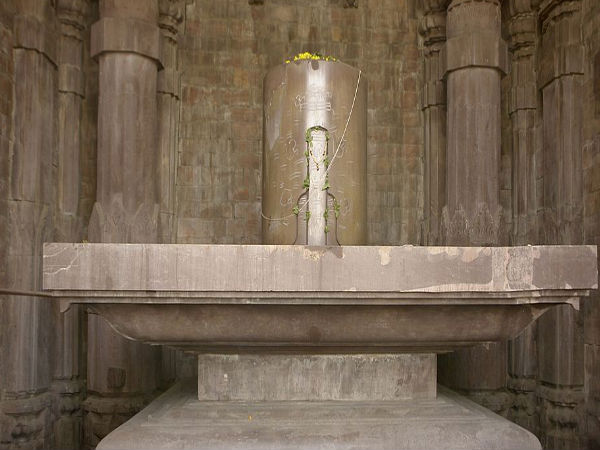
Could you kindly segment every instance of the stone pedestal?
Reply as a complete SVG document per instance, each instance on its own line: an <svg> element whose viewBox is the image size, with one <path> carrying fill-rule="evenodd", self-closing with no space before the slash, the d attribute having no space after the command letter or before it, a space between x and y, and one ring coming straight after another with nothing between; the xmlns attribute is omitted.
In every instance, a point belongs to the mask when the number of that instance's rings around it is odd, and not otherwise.
<svg viewBox="0 0 600 450"><path fill-rule="evenodd" d="M578 304L578 298L597 286L597 248L588 246L540 247L380 247L358 246L321 247L272 245L46 244L44 262L44 286L59 296L63 305L86 303L125 337L143 342L174 346L199 354L198 390L182 394L170 393L102 441L99 448L246 448L267 449L284 448L383 449L418 448L541 448L530 433L448 393L435 396L435 354L483 342L489 343L513 338L553 304Z"/></svg>
<svg viewBox="0 0 600 450"><path fill-rule="evenodd" d="M306 355L258 354L254 355L199 355L198 360L198 398L202 401L330 401L386 401L416 399L434 399L436 395L436 354L402 354Z"/></svg>
<svg viewBox="0 0 600 450"><path fill-rule="evenodd" d="M131 420L107 436L98 446L97 450L120 449L287 450L297 449L360 450L492 449L541 449L538 440L529 432L445 388L440 387L437 398L385 401L248 401L197 401L194 380L173 387Z"/></svg>

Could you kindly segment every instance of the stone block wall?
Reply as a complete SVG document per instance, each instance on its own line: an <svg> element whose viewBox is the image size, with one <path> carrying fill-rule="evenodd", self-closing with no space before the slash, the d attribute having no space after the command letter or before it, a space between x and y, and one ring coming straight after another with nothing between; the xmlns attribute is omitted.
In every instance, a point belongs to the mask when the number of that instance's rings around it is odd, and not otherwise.
<svg viewBox="0 0 600 450"><path fill-rule="evenodd" d="M180 133L176 192L178 205L177 241L183 243L260 243L261 237L262 79L269 68L300 52L309 51L333 56L362 70L368 84L368 226L370 243L419 244L422 203L422 177L423 137L419 102L420 68L415 0L362 0L355 9L342 0L272 0L264 2L197 0L186 5L185 28L180 45L180 68L182 77Z"/></svg>

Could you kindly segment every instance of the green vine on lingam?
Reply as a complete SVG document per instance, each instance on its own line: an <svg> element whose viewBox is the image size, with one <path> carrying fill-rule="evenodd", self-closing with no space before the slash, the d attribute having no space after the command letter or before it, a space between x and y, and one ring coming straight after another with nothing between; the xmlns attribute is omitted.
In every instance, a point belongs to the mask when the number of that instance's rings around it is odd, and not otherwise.
<svg viewBox="0 0 600 450"><path fill-rule="evenodd" d="M339 216L341 207L336 198L334 201L334 214L336 218L336 220Z"/></svg>
<svg viewBox="0 0 600 450"><path fill-rule="evenodd" d="M305 133L305 140L307 144L307 148L304 153L306 160L306 167L307 169L306 176L303 181L303 186L307 191L310 187L310 158L313 157L316 169L319 170L319 161L315 158L312 151L314 147L313 144L313 131L320 131L324 132L326 140L326 150L327 148L327 144L330 139L329 131L325 128L319 125L316 125L308 128ZM328 218L329 213L327 208L324 213L325 223L325 233L329 233ZM326 173L324 185L322 186L322 190L326 190L330 188L329 178ZM329 169L330 161L325 150L325 156L323 160L323 163L326 169ZM298 216L300 211L300 206L297 204L293 206L292 211L294 215ZM307 210L305 213L305 220L308 222L311 216L311 212ZM336 213L336 217L338 217L338 213Z"/></svg>

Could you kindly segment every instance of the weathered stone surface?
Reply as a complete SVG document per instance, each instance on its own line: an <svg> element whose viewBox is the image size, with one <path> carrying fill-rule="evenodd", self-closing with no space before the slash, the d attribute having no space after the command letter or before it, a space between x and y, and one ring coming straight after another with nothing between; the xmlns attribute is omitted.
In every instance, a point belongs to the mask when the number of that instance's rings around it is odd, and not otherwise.
<svg viewBox="0 0 600 450"><path fill-rule="evenodd" d="M437 399L381 402L330 401L292 402L203 402L196 399L194 383L187 387L179 385L166 393L131 420L113 432L99 444L98 449L163 449L167 448L222 449L358 449L371 450L428 449L432 448L447 449L541 449L539 442L532 434L483 408L441 387Z"/></svg>
<svg viewBox="0 0 600 450"><path fill-rule="evenodd" d="M157 126L157 81L160 64L159 0L143 0L127 2L104 0L99 4L100 20L92 26L91 55L98 59L99 66L97 187L95 203L88 226L88 236L91 241L108 242L159 242L159 194ZM112 328L99 317L91 315L88 319L88 397L85 404L87 409L85 441L87 446L94 446L98 436L102 437L115 426L112 413L103 418L103 413L89 410L96 400L112 405L113 411L132 397L142 397L152 395L158 386L160 349L147 347L137 342L131 342L116 334Z"/></svg>
<svg viewBox="0 0 600 450"><path fill-rule="evenodd" d="M514 337L552 303L571 303L574 296L587 295L586 289L597 284L595 248L588 246L568 247L455 248L445 247L339 247L115 244L48 244L46 248L45 287L70 298L71 303L89 303L124 336L145 342L168 344L206 351L247 351L272 350L282 346L302 351L346 352L368 347L378 352L418 349L437 352L479 342L490 342Z"/></svg>
<svg viewBox="0 0 600 450"><path fill-rule="evenodd" d="M440 0L424 2L424 14L420 21L419 32L423 37L425 46L424 57L424 73L421 100L424 122L424 220L422 241L429 245L441 244L439 233L441 228L442 210L446 202L446 96L445 83L440 75L441 71L440 51L446 38L446 15L445 2Z"/></svg>
<svg viewBox="0 0 600 450"><path fill-rule="evenodd" d="M447 107L446 204L443 211L441 239L446 245L498 245L504 236L500 199L501 102L501 78L508 70L507 46L501 36L501 18L500 3L496 0L472 1L452 0L447 6L447 39L441 57L440 69L447 79ZM496 343L488 347L463 350L440 358L440 381L472 393L481 398L487 397L497 404L495 397L504 398L503 391L506 381L506 344ZM474 377L475 372L482 376Z"/></svg>
<svg viewBox="0 0 600 450"><path fill-rule="evenodd" d="M0 159L0 245L2 249L0 253L0 286L34 291L40 287L39 257L42 242L53 237L52 217L54 208L56 140L55 128L57 97L55 11L50 1L26 1L20 2L4 2L0 8L0 56L0 91L3 99L0 103L0 144L3 155ZM4 296L0 300L0 447L47 448L52 445L53 414L51 408L52 352L54 324L51 305L36 298L23 298Z"/></svg>
<svg viewBox="0 0 600 450"><path fill-rule="evenodd" d="M412 399L434 399L436 395L436 357L432 354L375 354L345 355L198 355L198 398L202 401L329 401L388 401Z"/></svg>
<svg viewBox="0 0 600 450"><path fill-rule="evenodd" d="M321 292L325 291L414 292L486 292L501 291L514 292L541 289L588 289L597 287L596 250L594 246L458 247L379 247L357 246L340 247L212 245L94 244L69 244L53 243L44 245L44 288L51 290L122 290L259 292L264 291Z"/></svg>

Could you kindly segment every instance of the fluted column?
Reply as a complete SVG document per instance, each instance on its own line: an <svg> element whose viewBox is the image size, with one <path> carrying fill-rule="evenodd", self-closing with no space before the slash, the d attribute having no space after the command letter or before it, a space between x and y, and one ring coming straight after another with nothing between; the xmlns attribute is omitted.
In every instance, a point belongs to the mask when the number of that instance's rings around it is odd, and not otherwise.
<svg viewBox="0 0 600 450"><path fill-rule="evenodd" d="M159 0L159 16L161 59L165 68L158 73L158 95L157 99L158 121L158 137L160 184L160 225L159 230L161 242L174 242L176 151L179 107L180 99L180 76L177 63L177 44L179 25L182 21L182 0Z"/></svg>
<svg viewBox="0 0 600 450"><path fill-rule="evenodd" d="M507 67L507 48L500 34L501 17L499 0L486 0L474 2L467 0L452 0L447 11L447 40L443 53L446 63L442 65L446 78L448 118L447 131L447 205L445 223L445 243L457 245L497 245L500 219L498 170L499 166L501 129L500 112L500 80Z"/></svg>
<svg viewBox="0 0 600 450"><path fill-rule="evenodd" d="M10 128L10 134L3 136L0 159L0 287L11 289L36 291L41 290L41 264L42 244L53 239L53 220L55 201L55 174L53 163L56 156L57 42L55 9L51 0L22 0L11 2L4 0L1 10L8 8L11 13L11 30L3 29L0 46L8 59L3 58L3 86L10 85L12 94L2 99L2 104L13 108L5 117L6 109L2 108L1 129ZM51 392L54 324L51 304L47 299L6 296L0 299L0 448L7 442L15 442L20 448L50 448L54 445L51 439L53 422L51 407L52 396Z"/></svg>
<svg viewBox="0 0 600 450"><path fill-rule="evenodd" d="M535 6L536 0L510 0L508 4L509 18L508 25L512 63L511 68L511 82L509 96L509 111L512 133L512 222L511 243L515 245L538 244L537 231L537 194L536 183L538 173L536 163L536 124L538 120L536 75L535 64L537 13ZM525 329L520 336L509 342L508 371L509 375L508 386L514 396L509 418L533 432L538 432L538 420L536 395L537 355L535 338L537 331L536 322Z"/></svg>
<svg viewBox="0 0 600 450"><path fill-rule="evenodd" d="M101 0L99 6L100 20L92 26L91 53L99 62L98 139L97 144L97 194L88 230L90 242L159 242L159 193L160 177L158 169L157 123L157 80L160 63L160 33L158 25L158 0ZM127 340L116 334L107 323L97 316L89 316L88 329L88 397L86 401L85 446L94 446L103 436L140 409L157 388L160 368L160 349Z"/></svg>
<svg viewBox="0 0 600 450"><path fill-rule="evenodd" d="M80 176L80 160L82 100L84 96L84 80L82 67L84 19L87 0L58 0L56 4L60 30L58 45L58 146L57 202L55 218L56 240L66 242L79 242L82 238L82 226L79 208ZM60 313L59 304L54 304L56 327L54 377L53 388L58 397L56 410L58 414L55 430L55 448L77 448L80 444L82 429L80 363L82 323L82 309L74 304L66 313Z"/></svg>
<svg viewBox="0 0 600 450"><path fill-rule="evenodd" d="M583 105L583 147L584 207L585 244L600 245L600 197L599 187L600 161L597 157L600 153L600 2L588 1L582 3L582 32L584 41L585 55ZM586 300L583 308L584 328L584 345L585 375L584 379L586 436L587 440L587 448L600 448L600 293L596 290L590 299Z"/></svg>
<svg viewBox="0 0 600 450"><path fill-rule="evenodd" d="M179 29L183 16L183 0L159 0L159 17L161 60L164 67L158 74L157 94L159 171L160 177L159 195L160 201L159 224L159 238L161 243L170 243L175 242L176 218L175 183L176 179L178 119L180 99L180 74L178 70L177 50ZM161 383L166 387L176 376L176 367L177 351L164 345L161 349L162 368L161 373Z"/></svg>
<svg viewBox="0 0 600 450"><path fill-rule="evenodd" d="M538 84L541 89L543 105L543 218L541 229L543 242L547 244L581 244L583 239L582 114L582 86L584 67L584 49L581 39L581 0L545 0L540 7L541 37L541 50L538 60ZM584 396L583 337L580 313L569 307L557 307L542 316L538 322L540 419L542 432L541 441L546 448L581 448L584 425L580 411Z"/></svg>
<svg viewBox="0 0 600 450"><path fill-rule="evenodd" d="M441 67L446 78L447 100L447 142L446 203L442 225L444 242L449 245L500 245L501 209L499 202L499 167L501 136L501 78L507 71L508 48L501 37L501 13L499 0L451 0L447 10L446 32L447 40L442 52L443 63ZM510 397L506 390L506 343L494 343L484 347L476 347L445 355L439 359L439 377L442 382L466 393L472 398L499 413L506 413Z"/></svg>
<svg viewBox="0 0 600 450"><path fill-rule="evenodd" d="M441 75L440 64L440 53L446 38L446 0L424 0L424 12L420 22L419 30L423 38L424 49L423 53L424 79L422 93L422 108L424 120L424 139L425 153L424 176L424 220L423 235L425 243L429 245L441 244L439 236L442 211L446 198L446 96L445 85Z"/></svg>

